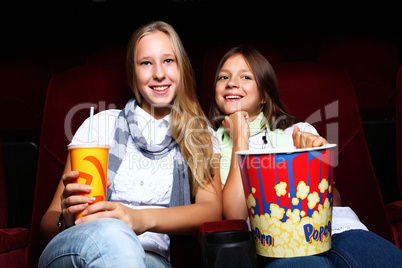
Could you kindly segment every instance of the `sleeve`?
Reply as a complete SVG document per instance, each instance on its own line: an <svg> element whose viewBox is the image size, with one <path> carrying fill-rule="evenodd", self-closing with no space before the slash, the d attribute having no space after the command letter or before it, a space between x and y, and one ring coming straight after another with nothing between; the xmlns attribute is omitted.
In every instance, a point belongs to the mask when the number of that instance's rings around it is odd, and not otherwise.
<svg viewBox="0 0 402 268"><path fill-rule="evenodd" d="M315 135L319 135L315 128L313 126L306 122L300 122L296 124L295 124L288 128L284 130L284 132L288 141L291 146L293 146L293 140L292 136L295 125L296 127L297 125L302 132L307 132L311 133Z"/></svg>
<svg viewBox="0 0 402 268"><path fill-rule="evenodd" d="M113 140L113 136L115 127L115 123L119 110L106 110L94 115L92 129L91 134L89 128L89 118L86 119L78 129L75 134L70 144L71 145L76 145L90 142L99 144L104 145L111 145L111 141Z"/></svg>

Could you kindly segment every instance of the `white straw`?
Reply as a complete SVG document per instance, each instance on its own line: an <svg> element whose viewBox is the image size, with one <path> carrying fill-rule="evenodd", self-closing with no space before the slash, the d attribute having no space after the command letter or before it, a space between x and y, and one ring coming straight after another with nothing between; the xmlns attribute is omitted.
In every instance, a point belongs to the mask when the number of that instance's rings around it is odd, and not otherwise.
<svg viewBox="0 0 402 268"><path fill-rule="evenodd" d="M93 121L94 107L91 107L90 110L90 117L89 126L88 139L88 143L92 142L92 131Z"/></svg>

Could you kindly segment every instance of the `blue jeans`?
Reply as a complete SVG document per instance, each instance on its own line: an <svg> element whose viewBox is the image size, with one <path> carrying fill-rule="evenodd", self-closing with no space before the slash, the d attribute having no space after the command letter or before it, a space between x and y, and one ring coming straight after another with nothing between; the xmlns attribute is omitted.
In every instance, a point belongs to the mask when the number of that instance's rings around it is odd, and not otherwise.
<svg viewBox="0 0 402 268"><path fill-rule="evenodd" d="M38 267L156 267L171 267L170 263L163 257L155 253L144 251L135 233L123 222L119 220L108 218L94 220L72 227L62 232L52 239L42 253L40 258Z"/></svg>
<svg viewBox="0 0 402 268"><path fill-rule="evenodd" d="M350 230L332 236L332 246L330 250L324 253L317 255L304 257L284 258L278 258L280 259L259 257L260 267L278 268L281 267L346 267L388 267L392 268L397 267L402 267L402 251L389 241L371 232L362 230Z"/></svg>

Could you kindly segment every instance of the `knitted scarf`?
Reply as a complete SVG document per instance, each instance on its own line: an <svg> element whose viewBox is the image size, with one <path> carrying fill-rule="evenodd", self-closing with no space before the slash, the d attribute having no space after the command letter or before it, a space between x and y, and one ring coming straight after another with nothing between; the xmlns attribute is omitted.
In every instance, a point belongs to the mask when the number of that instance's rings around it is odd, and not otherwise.
<svg viewBox="0 0 402 268"><path fill-rule="evenodd" d="M137 106L136 101L132 99L126 103L125 107L119 114L116 120L116 129L114 139L114 146L111 148L109 156L108 173L108 178L113 179L125 156L127 148L127 144L130 136L131 136L135 144L144 157L146 157L152 160L157 160L163 158L172 150L174 151L174 156L173 183L171 197L169 207L187 205L191 203L189 179L188 178L188 169L182 156L179 146L172 136L167 134L162 142L156 145L148 144L141 131L138 126L138 122L134 121L134 112ZM108 188L107 199L110 200L112 186Z"/></svg>
<svg viewBox="0 0 402 268"><path fill-rule="evenodd" d="M265 128L261 128L261 124L263 120L266 120L262 112L253 121L248 123L250 132L250 138L264 131L268 131L266 137L270 143L273 148L286 147L290 146L289 142L288 142L283 130L279 129L276 129L273 131L270 130L267 124L265 124ZM220 171L220 175L221 181L223 185L226 183L227 177L230 169L233 145L233 141L229 133L225 130L223 126L220 126L217 131L217 137L219 141L220 145L221 152Z"/></svg>

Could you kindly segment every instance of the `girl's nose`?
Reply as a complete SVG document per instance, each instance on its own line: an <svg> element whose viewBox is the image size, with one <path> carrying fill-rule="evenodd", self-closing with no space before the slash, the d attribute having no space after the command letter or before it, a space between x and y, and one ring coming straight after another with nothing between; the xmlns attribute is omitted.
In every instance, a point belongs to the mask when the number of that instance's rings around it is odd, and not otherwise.
<svg viewBox="0 0 402 268"><path fill-rule="evenodd" d="M227 84L229 88L235 88L239 87L238 81L235 79L231 79L227 82L229 83Z"/></svg>
<svg viewBox="0 0 402 268"><path fill-rule="evenodd" d="M161 80L165 78L165 72L163 66L159 65L161 64L156 64L154 69L153 78L157 80Z"/></svg>

